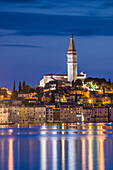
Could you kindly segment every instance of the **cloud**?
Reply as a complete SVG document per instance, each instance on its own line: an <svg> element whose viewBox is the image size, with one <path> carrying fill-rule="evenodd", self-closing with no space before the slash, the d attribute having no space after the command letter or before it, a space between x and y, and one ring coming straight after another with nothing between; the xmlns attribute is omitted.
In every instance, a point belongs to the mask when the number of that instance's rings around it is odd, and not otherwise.
<svg viewBox="0 0 113 170"><path fill-rule="evenodd" d="M23 3L34 2L34 0L0 0L0 2L4 2L13 3L11 2L16 3Z"/></svg>
<svg viewBox="0 0 113 170"><path fill-rule="evenodd" d="M53 31L49 32L51 31L45 31L47 30L43 31L38 31L40 32L36 31L19 31L14 34L15 35L29 36L33 36L46 35L51 35L49 36L53 35L58 36L71 35L69 33L63 32L65 33L61 32L57 32L59 33Z"/></svg>
<svg viewBox="0 0 113 170"><path fill-rule="evenodd" d="M13 32L12 34L17 35L27 36L44 35L64 35L69 34L73 32L76 35L82 36L91 35L98 35L113 36L113 22L112 18L108 17L81 16L76 16L58 15L54 15L36 14L26 13L6 12L0 12L0 29L15 30L14 34Z"/></svg>
<svg viewBox="0 0 113 170"><path fill-rule="evenodd" d="M105 7L109 7L112 8L113 6L113 2L109 2L109 1L105 3L104 4Z"/></svg>
<svg viewBox="0 0 113 170"><path fill-rule="evenodd" d="M40 48L40 46L28 45L16 44L0 44L1 47L18 47L31 48Z"/></svg>

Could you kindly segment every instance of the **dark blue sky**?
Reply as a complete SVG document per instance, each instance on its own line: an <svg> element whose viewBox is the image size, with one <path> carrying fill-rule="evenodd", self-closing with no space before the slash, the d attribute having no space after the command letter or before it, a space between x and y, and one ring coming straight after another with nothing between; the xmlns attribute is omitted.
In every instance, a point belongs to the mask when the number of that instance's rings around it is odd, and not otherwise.
<svg viewBox="0 0 113 170"><path fill-rule="evenodd" d="M16 84L18 87L18 82L25 80L29 85L35 86L36 80L38 83L44 74L51 73L66 73L67 69L66 59L67 60L66 54L68 49L70 34L73 33L76 47L78 55L78 72L82 71L86 72L87 76L111 78L113 82L113 17L113 2L110 0L100 0L96 1L82 0L72 0L68 1L64 0L57 1L59 0L32 0L0 0L0 87L4 86L12 89L14 79L16 80Z"/></svg>

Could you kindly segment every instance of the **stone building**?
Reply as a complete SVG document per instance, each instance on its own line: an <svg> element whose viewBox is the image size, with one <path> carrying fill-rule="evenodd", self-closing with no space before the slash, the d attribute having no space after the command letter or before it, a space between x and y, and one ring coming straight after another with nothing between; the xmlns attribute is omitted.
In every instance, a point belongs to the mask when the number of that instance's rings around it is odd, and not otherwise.
<svg viewBox="0 0 113 170"><path fill-rule="evenodd" d="M70 123L74 122L72 123L77 122L81 122L82 120L83 115L82 117L83 112L82 107L83 106L77 106L70 104L71 105L67 104L63 104L61 105L60 106L60 121L63 123L65 123L72 122Z"/></svg>

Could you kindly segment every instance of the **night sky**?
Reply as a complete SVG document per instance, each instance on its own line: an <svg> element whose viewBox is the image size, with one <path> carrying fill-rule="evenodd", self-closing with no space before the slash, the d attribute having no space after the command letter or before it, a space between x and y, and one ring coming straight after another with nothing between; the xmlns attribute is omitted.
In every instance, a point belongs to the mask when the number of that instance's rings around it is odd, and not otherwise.
<svg viewBox="0 0 113 170"><path fill-rule="evenodd" d="M76 48L78 55L78 73L84 71L88 76L97 77L103 78L104 77L108 80L109 77L113 82L113 1L111 0L44 0L0 0L0 87L4 86L12 90L14 80L16 80L16 86L18 87L18 82L26 80L26 83L34 87L36 82L39 84L39 82L42 78L44 74L53 73L67 73L67 58L66 56L69 44L69 39L72 32L74 35L74 39Z"/></svg>

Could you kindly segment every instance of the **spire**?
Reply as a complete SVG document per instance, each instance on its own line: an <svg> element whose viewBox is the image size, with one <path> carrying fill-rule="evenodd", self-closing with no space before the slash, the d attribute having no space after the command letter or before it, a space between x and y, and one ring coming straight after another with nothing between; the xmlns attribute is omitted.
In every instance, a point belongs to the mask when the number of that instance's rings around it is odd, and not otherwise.
<svg viewBox="0 0 113 170"><path fill-rule="evenodd" d="M73 34L71 34L70 42L68 51L76 51L74 42L73 38Z"/></svg>

